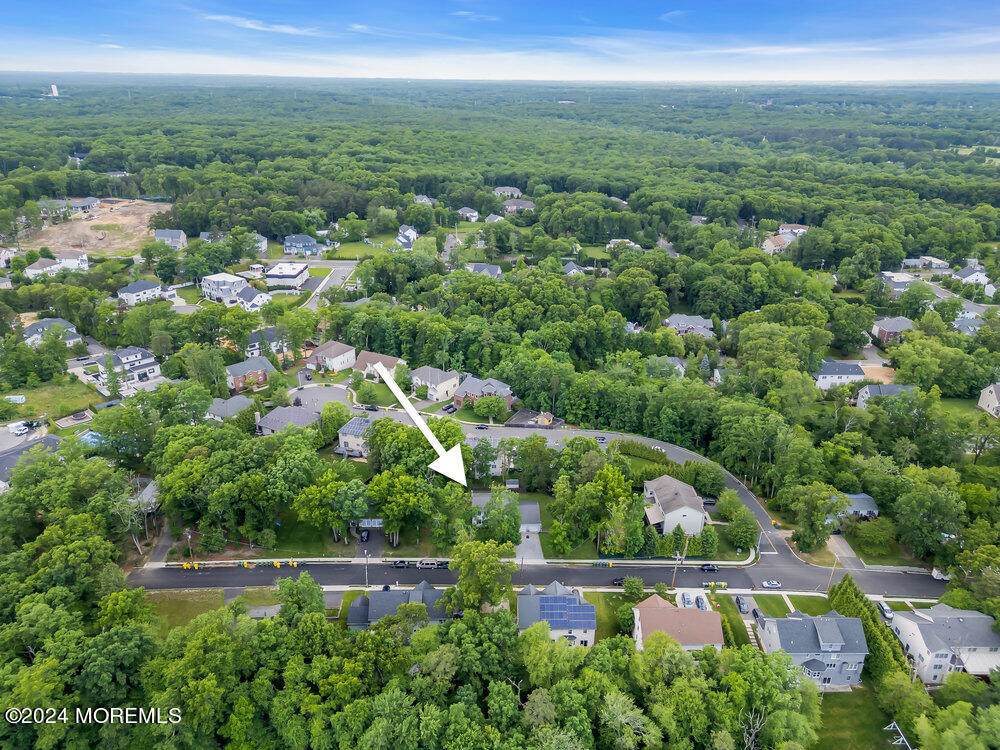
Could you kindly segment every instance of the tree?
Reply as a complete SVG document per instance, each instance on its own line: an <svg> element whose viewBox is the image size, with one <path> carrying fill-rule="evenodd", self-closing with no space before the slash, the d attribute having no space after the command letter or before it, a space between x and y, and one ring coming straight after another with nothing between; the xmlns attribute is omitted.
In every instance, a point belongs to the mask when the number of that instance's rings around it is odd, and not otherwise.
<svg viewBox="0 0 1000 750"><path fill-rule="evenodd" d="M732 546L742 550L747 551L754 546L759 534L759 528L752 512L742 505L726 528L726 536Z"/></svg>
<svg viewBox="0 0 1000 750"><path fill-rule="evenodd" d="M513 560L503 560L514 555L514 547L511 543L499 544L492 540L463 542L455 546L449 568L457 573L458 579L455 588L448 590L445 594L446 605L451 612L469 609L476 610L485 604L493 604L512 594L511 577L517 567Z"/></svg>
<svg viewBox="0 0 1000 750"><path fill-rule="evenodd" d="M897 524L897 533L901 542L909 547L915 555L924 556L937 549L941 543L942 537L959 533L965 509L965 505L955 492L920 482L897 499L894 506L894 514Z"/></svg>
<svg viewBox="0 0 1000 750"><path fill-rule="evenodd" d="M291 624L297 624L308 612L325 613L325 607L322 589L314 581L309 572L302 572L297 579L289 578L278 579L276 583L278 588L277 597L281 605L279 618Z"/></svg>
<svg viewBox="0 0 1000 750"><path fill-rule="evenodd" d="M624 578L623 586L623 590L627 598L634 602L640 601L644 594L644 582L642 578L637 576L628 576Z"/></svg>
<svg viewBox="0 0 1000 750"><path fill-rule="evenodd" d="M339 402L331 401L323 405L320 420L320 433L323 439L325 445L330 445L337 439L339 430L342 427L350 420L351 416L347 406Z"/></svg>
<svg viewBox="0 0 1000 750"><path fill-rule="evenodd" d="M808 553L825 546L836 523L838 514L849 506L848 498L831 486L821 483L815 482L809 485L783 488L780 493L780 503L794 512L798 526L792 537L802 551Z"/></svg>
<svg viewBox="0 0 1000 750"><path fill-rule="evenodd" d="M356 391L356 397L359 403L366 404L375 404L378 399L378 392L374 384L366 380L360 386Z"/></svg>
<svg viewBox="0 0 1000 750"><path fill-rule="evenodd" d="M121 397L121 381L119 372L116 369L110 352L106 357L104 365L105 373L105 385L110 399L117 399Z"/></svg>
<svg viewBox="0 0 1000 750"><path fill-rule="evenodd" d="M492 488L490 497L483 509L481 521L476 533L477 540L493 540L500 544L508 543L516 545L521 542L521 515L516 497L499 484Z"/></svg>
<svg viewBox="0 0 1000 750"><path fill-rule="evenodd" d="M699 537L702 557L709 559L713 559L718 550L718 535L713 526L707 524L703 529Z"/></svg>
<svg viewBox="0 0 1000 750"><path fill-rule="evenodd" d="M480 439L475 445L472 450L472 473L477 482L483 482L489 478L491 474L491 465L497 460L498 454L498 450L491 441L484 439Z"/></svg>
<svg viewBox="0 0 1000 750"><path fill-rule="evenodd" d="M505 400L498 396L483 396L476 400L473 410L477 416L484 417L489 417L491 424L494 418L499 418L507 414L508 409Z"/></svg>

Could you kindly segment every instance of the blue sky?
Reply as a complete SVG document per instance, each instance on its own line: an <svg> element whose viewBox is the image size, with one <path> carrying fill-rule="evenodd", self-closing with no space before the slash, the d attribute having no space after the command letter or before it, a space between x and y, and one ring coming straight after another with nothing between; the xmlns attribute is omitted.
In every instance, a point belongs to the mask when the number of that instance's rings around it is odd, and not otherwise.
<svg viewBox="0 0 1000 750"><path fill-rule="evenodd" d="M0 70L245 74L296 76L492 79L696 81L725 80L1000 80L1000 1L898 2L716 0L712 2L594 2L588 1L486 2L482 0L321 2L305 1L186 2L170 0L89 0L83 3L40 0L9 4L0 14Z"/></svg>

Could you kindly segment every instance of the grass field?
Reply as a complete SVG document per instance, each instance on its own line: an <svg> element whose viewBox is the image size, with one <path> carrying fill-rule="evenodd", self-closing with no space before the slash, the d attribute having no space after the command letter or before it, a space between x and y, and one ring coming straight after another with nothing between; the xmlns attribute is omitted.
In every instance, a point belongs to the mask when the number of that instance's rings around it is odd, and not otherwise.
<svg viewBox="0 0 1000 750"><path fill-rule="evenodd" d="M334 542L332 533L322 531L300 520L292 509L286 508L279 511L279 520L280 526L276 527L276 544L274 549L260 549L257 556L266 558L291 556L302 557L352 557L356 551L353 537L349 537L350 543L346 545L342 541Z"/></svg>
<svg viewBox="0 0 1000 750"><path fill-rule="evenodd" d="M438 553L433 547L431 530L426 526L420 532L420 539L418 540L416 530L409 526L403 528L400 534L400 544L393 549L387 542L382 552L385 557L417 559L428 557L437 557ZM447 557L449 551L445 550L442 554Z"/></svg>
<svg viewBox="0 0 1000 750"><path fill-rule="evenodd" d="M911 607L906 602L894 601L890 601L886 603L888 603L890 608L895 611L910 611Z"/></svg>
<svg viewBox="0 0 1000 750"><path fill-rule="evenodd" d="M278 603L276 587L254 587L245 589L239 598L247 607L260 606L270 606Z"/></svg>
<svg viewBox="0 0 1000 750"><path fill-rule="evenodd" d="M310 266L308 270L310 276L320 277L324 277L329 274L331 269L323 267L318 267Z"/></svg>
<svg viewBox="0 0 1000 750"><path fill-rule="evenodd" d="M722 617L726 619L730 625L732 632L736 647L750 643L750 639L739 613L735 603L731 596L722 594L709 594L709 598L716 607Z"/></svg>
<svg viewBox="0 0 1000 750"><path fill-rule="evenodd" d="M146 596L162 619L157 628L162 637L174 628L185 625L199 615L224 606L224 597L222 589L219 589L171 590L147 592Z"/></svg>
<svg viewBox="0 0 1000 750"><path fill-rule="evenodd" d="M372 245L362 241L341 243L340 247L330 255L338 259L364 259L384 255L393 244L396 234L386 233L368 238Z"/></svg>
<svg viewBox="0 0 1000 750"><path fill-rule="evenodd" d="M381 382L373 384L375 391L375 397L374 404L380 406L391 406L398 405L398 401L393 395L388 386Z"/></svg>
<svg viewBox="0 0 1000 750"><path fill-rule="evenodd" d="M620 632L616 613L618 608L627 601L623 595L604 592L588 592L584 594L587 601L595 605L597 622L596 640L615 636Z"/></svg>
<svg viewBox="0 0 1000 750"><path fill-rule="evenodd" d="M545 558L562 559L595 559L599 556L594 539L588 539L565 555L559 555L553 548L549 534L543 533L539 538ZM553 500L552 496L541 493L525 493L517 498L521 501L530 500L538 501L540 512L540 518L543 530L547 531L551 528L552 516L549 506Z"/></svg>
<svg viewBox="0 0 1000 750"><path fill-rule="evenodd" d="M106 400L97 391L78 380L72 380L64 374L58 378L32 389L16 389L10 394L25 396L25 403L19 406L19 414L23 417L34 417L44 415L50 418L57 419L82 410Z"/></svg>
<svg viewBox="0 0 1000 750"><path fill-rule="evenodd" d="M344 592L342 601L338 617L341 623L346 627L347 621L347 614L350 603L354 601L358 597L362 595L363 591L349 591Z"/></svg>
<svg viewBox="0 0 1000 750"><path fill-rule="evenodd" d="M977 399L942 398L940 401L941 405L947 412L953 416L962 417L970 417L976 419L986 413L977 407Z"/></svg>
<svg viewBox="0 0 1000 750"><path fill-rule="evenodd" d="M452 418L463 421L486 424L489 423L489 418L479 416L468 406L464 406L457 410L454 414L448 415ZM495 424L502 424L506 417L496 421Z"/></svg>
<svg viewBox="0 0 1000 750"><path fill-rule="evenodd" d="M190 286L177 289L176 294L188 304L196 304L201 298L200 290L198 286Z"/></svg>
<svg viewBox="0 0 1000 750"><path fill-rule="evenodd" d="M922 567L922 563L908 552L905 547L898 542L893 541L884 552L873 555L867 553L863 554L852 544L852 548L865 563L871 565L880 565L913 566ZM851 543L850 537L847 537L848 542Z"/></svg>
<svg viewBox="0 0 1000 750"><path fill-rule="evenodd" d="M611 257L603 246L583 246L580 251L580 258L584 260L610 260Z"/></svg>
<svg viewBox="0 0 1000 750"><path fill-rule="evenodd" d="M831 609L828 601L826 597L809 596L788 596L794 608L806 614L815 616L827 614Z"/></svg>
<svg viewBox="0 0 1000 750"><path fill-rule="evenodd" d="M813 750L857 750L888 747L892 736L883 730L890 720L877 705L873 694L866 685L848 692L825 693L822 700L822 727L819 731L819 742L813 746Z"/></svg>
<svg viewBox="0 0 1000 750"><path fill-rule="evenodd" d="M782 617L790 612L782 597L777 594L754 594L753 598L756 602L758 607L764 614L775 617Z"/></svg>
<svg viewBox="0 0 1000 750"><path fill-rule="evenodd" d="M366 482L372 477L372 472L367 463L342 458L333 452L333 446L318 450L318 454L327 460L332 464L347 464L352 472L346 478L346 482L356 478Z"/></svg>

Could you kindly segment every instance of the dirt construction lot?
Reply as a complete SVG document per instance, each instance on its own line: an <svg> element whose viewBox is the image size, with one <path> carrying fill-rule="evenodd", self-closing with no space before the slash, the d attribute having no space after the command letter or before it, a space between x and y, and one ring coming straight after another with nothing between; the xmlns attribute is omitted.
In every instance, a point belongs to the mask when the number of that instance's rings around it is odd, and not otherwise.
<svg viewBox="0 0 1000 750"><path fill-rule="evenodd" d="M153 236L147 225L154 214L166 211L172 206L168 203L110 199L89 215L77 214L73 219L42 229L21 244L25 248L40 248L45 246L54 251L74 248L83 250L92 256L123 255L137 251L146 239Z"/></svg>

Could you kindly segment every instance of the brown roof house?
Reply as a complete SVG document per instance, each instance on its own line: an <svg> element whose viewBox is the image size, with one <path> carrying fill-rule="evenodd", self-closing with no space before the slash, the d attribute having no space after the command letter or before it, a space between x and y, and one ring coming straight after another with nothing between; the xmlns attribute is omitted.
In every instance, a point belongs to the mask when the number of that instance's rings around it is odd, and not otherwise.
<svg viewBox="0 0 1000 750"><path fill-rule="evenodd" d="M712 646L720 650L724 647L724 641L720 614L712 610L704 611L697 608L678 608L655 593L633 607L634 623L633 637L635 641L637 650L643 650L646 638L656 632L662 632L678 642L686 650L699 650L707 646Z"/></svg>
<svg viewBox="0 0 1000 750"><path fill-rule="evenodd" d="M381 362L392 377L395 377L395 368L398 363L406 364L405 360L395 357L367 351L358 352L353 369L360 371L366 377L378 379L378 374L375 368L376 363Z"/></svg>
<svg viewBox="0 0 1000 750"><path fill-rule="evenodd" d="M248 387L253 387L268 382L269 376L276 370L269 360L262 356L256 356L226 367L227 377L227 385L230 389L238 392Z"/></svg>
<svg viewBox="0 0 1000 750"><path fill-rule="evenodd" d="M705 518L702 499L693 487L667 474L656 479L644 482L644 493L646 501L645 514L647 521L663 535L670 534L679 524L686 535L691 536L700 534L704 526Z"/></svg>
<svg viewBox="0 0 1000 750"><path fill-rule="evenodd" d="M323 369L334 372L339 372L354 366L357 358L355 347L346 344L338 341L328 341L317 346L306 360L306 366L311 370Z"/></svg>

